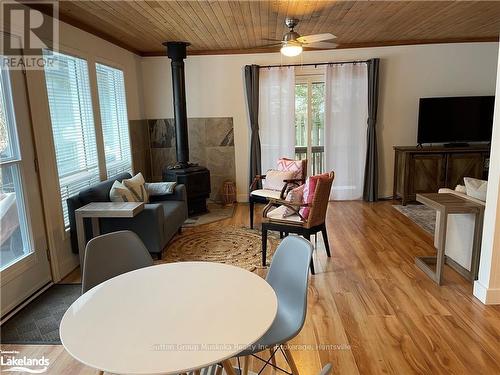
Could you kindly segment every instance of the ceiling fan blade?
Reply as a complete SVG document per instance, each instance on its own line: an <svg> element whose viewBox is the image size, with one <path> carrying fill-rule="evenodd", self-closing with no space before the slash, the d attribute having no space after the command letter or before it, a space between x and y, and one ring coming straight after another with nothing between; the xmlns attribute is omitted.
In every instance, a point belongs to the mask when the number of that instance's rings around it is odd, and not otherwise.
<svg viewBox="0 0 500 375"><path fill-rule="evenodd" d="M282 42L282 40L280 39L264 38L261 38L261 40L267 41L278 42Z"/></svg>
<svg viewBox="0 0 500 375"><path fill-rule="evenodd" d="M271 47L275 47L282 46L282 45L281 41L280 43L276 43L261 45L260 45L255 48L262 48Z"/></svg>
<svg viewBox="0 0 500 375"><path fill-rule="evenodd" d="M325 33L321 34L317 34L302 36L297 39L300 43L310 43L319 42L336 38L336 36L330 33Z"/></svg>
<svg viewBox="0 0 500 375"><path fill-rule="evenodd" d="M305 48L322 49L332 49L338 47L338 44L336 43L322 42L313 42L315 43L305 44L304 46Z"/></svg>

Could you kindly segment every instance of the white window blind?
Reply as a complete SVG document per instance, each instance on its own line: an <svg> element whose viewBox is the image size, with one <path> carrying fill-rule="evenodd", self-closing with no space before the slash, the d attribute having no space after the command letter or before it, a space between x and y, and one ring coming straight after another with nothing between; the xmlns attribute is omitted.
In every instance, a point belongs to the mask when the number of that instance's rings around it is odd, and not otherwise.
<svg viewBox="0 0 500 375"><path fill-rule="evenodd" d="M64 217L65 227L69 226L68 212L66 198L75 195L82 189L99 182L99 173L95 131L87 63L84 59L57 53L53 53L55 64L45 69L46 82L58 172L59 178L62 208Z"/></svg>
<svg viewBox="0 0 500 375"><path fill-rule="evenodd" d="M98 87L100 111L104 145L107 175L110 178L122 172L132 172L131 153L128 120L125 93L124 76L121 70L101 64L96 64L97 82Z"/></svg>

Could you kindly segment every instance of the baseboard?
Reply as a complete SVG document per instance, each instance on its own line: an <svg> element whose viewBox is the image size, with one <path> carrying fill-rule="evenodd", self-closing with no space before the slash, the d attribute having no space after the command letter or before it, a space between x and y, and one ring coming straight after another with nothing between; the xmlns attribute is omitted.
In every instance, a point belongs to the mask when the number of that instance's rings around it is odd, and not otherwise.
<svg viewBox="0 0 500 375"><path fill-rule="evenodd" d="M54 280L54 282L58 282L68 275L70 273L77 267L79 266L79 259L78 255L72 253L71 255L66 257L63 261L59 263L59 276L60 276L59 280Z"/></svg>
<svg viewBox="0 0 500 375"><path fill-rule="evenodd" d="M473 288L473 295L483 303L487 305L500 304L500 288L487 288L477 280L475 280Z"/></svg>
<svg viewBox="0 0 500 375"><path fill-rule="evenodd" d="M237 202L241 202L243 203L248 202L248 194L238 194L237 197Z"/></svg>

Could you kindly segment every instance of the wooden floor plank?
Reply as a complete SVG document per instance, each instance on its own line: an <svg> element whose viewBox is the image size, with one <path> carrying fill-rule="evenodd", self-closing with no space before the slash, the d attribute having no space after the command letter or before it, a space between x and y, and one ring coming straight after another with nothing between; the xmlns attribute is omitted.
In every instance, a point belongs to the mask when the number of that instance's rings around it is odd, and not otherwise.
<svg viewBox="0 0 500 375"><path fill-rule="evenodd" d="M443 286L438 286L414 265L415 256L435 254L432 237L406 217L391 207L391 202L366 203L360 202L334 202L329 205L327 225L332 257L326 257L321 235L314 253L317 275L311 277L308 295L308 314L302 332L291 341L291 348L301 375L315 375L326 362L334 364L334 374L489 374L500 373L500 306L486 306L472 296L472 285L446 265ZM94 370L80 364L69 356L61 346L2 345L2 350L16 349L26 356L45 355L52 361L48 374L96 374ZM216 227L222 225L248 226L248 205L240 204L236 208L233 218L213 224ZM79 271L75 270L63 282L79 282ZM257 370L261 367L258 361L250 360L250 369ZM279 354L277 360L278 366L287 366ZM268 369L261 374L267 375L275 373ZM265 277L265 271L259 269L258 274Z"/></svg>

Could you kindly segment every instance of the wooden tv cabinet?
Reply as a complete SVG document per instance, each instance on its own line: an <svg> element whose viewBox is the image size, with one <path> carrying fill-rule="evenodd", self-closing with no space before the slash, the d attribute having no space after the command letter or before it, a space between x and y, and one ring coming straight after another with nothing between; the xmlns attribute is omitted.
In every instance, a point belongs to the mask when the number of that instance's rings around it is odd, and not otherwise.
<svg viewBox="0 0 500 375"><path fill-rule="evenodd" d="M456 185L463 184L463 177L486 179L491 145L484 144L462 147L426 146L419 147L413 146L395 146L393 199L401 199L403 205L416 200L416 194L423 193L437 193L440 188L445 188L455 189Z"/></svg>

